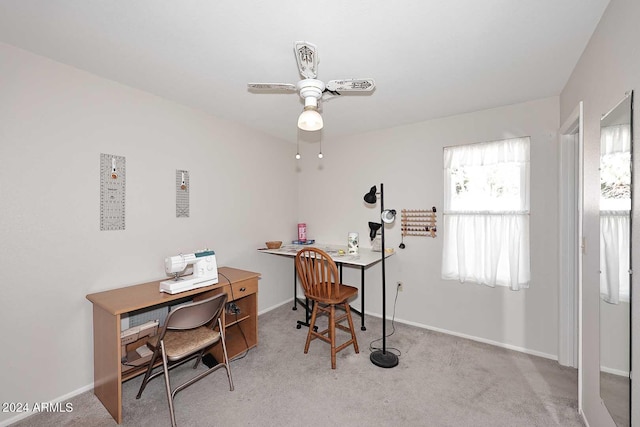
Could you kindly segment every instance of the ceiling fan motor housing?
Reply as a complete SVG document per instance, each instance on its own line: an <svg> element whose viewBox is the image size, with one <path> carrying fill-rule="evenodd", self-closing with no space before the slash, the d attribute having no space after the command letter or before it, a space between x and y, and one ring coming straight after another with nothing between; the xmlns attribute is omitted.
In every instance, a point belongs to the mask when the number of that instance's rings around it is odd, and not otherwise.
<svg viewBox="0 0 640 427"><path fill-rule="evenodd" d="M305 106L317 106L317 101L320 99L325 88L325 84L321 81L316 79L303 79L297 83L297 88L301 97L305 100Z"/></svg>

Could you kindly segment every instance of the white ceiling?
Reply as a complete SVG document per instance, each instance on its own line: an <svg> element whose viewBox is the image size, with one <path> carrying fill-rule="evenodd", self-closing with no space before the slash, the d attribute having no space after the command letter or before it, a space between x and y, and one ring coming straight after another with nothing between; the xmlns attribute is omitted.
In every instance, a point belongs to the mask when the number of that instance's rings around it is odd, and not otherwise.
<svg viewBox="0 0 640 427"><path fill-rule="evenodd" d="M213 114L293 142L298 135L296 121L304 103L296 93L252 93L247 90L247 82L295 83L300 80L293 51L294 40L305 40L318 45L318 78L324 81L345 78L375 78L377 88L371 93L335 97L321 104L324 121L323 138L331 138L557 95L559 95L610 0L332 0L318 1L298 0L128 0L0 0L0 41Z"/></svg>

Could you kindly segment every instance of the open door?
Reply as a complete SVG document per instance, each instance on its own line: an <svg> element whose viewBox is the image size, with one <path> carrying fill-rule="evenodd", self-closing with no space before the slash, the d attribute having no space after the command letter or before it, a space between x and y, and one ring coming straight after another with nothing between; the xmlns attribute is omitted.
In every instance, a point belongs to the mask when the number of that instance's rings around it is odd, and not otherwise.
<svg viewBox="0 0 640 427"><path fill-rule="evenodd" d="M559 312L559 332L558 359L560 364L567 366L576 367L580 370L581 341L579 332L580 328L580 294L582 283L582 264L583 242L582 229L583 203L583 105L581 101L560 130L560 202L560 225L559 246L561 261L560 265ZM578 382L578 396L579 410L581 403L581 377L579 373Z"/></svg>

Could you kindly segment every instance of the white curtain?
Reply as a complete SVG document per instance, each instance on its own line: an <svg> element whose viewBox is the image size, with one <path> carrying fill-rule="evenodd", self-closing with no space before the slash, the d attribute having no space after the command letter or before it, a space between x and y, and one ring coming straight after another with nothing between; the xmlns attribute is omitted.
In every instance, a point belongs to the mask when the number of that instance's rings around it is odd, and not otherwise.
<svg viewBox="0 0 640 427"><path fill-rule="evenodd" d="M603 194L601 198L600 227L600 295L603 300L612 304L617 304L621 301L630 302L630 297L630 210L631 206L630 187L626 196L607 195L604 189L609 188L622 187L630 185L630 151L631 145L630 128L628 124L603 127L601 131L601 185L603 189Z"/></svg>
<svg viewBox="0 0 640 427"><path fill-rule="evenodd" d="M604 155L616 153L629 153L631 145L630 132L630 125L626 124L621 125L608 126L601 129L601 155Z"/></svg>
<svg viewBox="0 0 640 427"><path fill-rule="evenodd" d="M603 300L612 304L617 304L621 301L630 301L629 270L630 264L629 260L630 248L630 217L629 212L619 212L601 211L600 216L600 267L601 271L600 280L600 293Z"/></svg>
<svg viewBox="0 0 640 427"><path fill-rule="evenodd" d="M498 285L507 286L514 290L528 287L530 282L529 223L529 137L444 148L444 162L445 202L443 218L443 246L442 275L444 279L475 282L492 286Z"/></svg>

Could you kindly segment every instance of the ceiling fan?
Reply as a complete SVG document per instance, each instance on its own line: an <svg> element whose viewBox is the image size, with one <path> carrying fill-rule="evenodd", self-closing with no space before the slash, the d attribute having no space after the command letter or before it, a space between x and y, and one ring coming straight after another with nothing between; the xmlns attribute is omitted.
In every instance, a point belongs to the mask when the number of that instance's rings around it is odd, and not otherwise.
<svg viewBox="0 0 640 427"><path fill-rule="evenodd" d="M298 120L298 127L303 130L314 131L323 128L323 120L318 111L318 102L324 93L328 92L334 95L339 95L344 92L365 92L372 91L375 87L375 81L371 79L353 79L331 80L326 83L316 79L319 60L317 52L317 48L314 44L304 41L298 41L293 44L299 71L304 78L296 84L282 83L248 83L248 88L252 90L279 90L297 92L304 99L305 105L304 109Z"/></svg>

